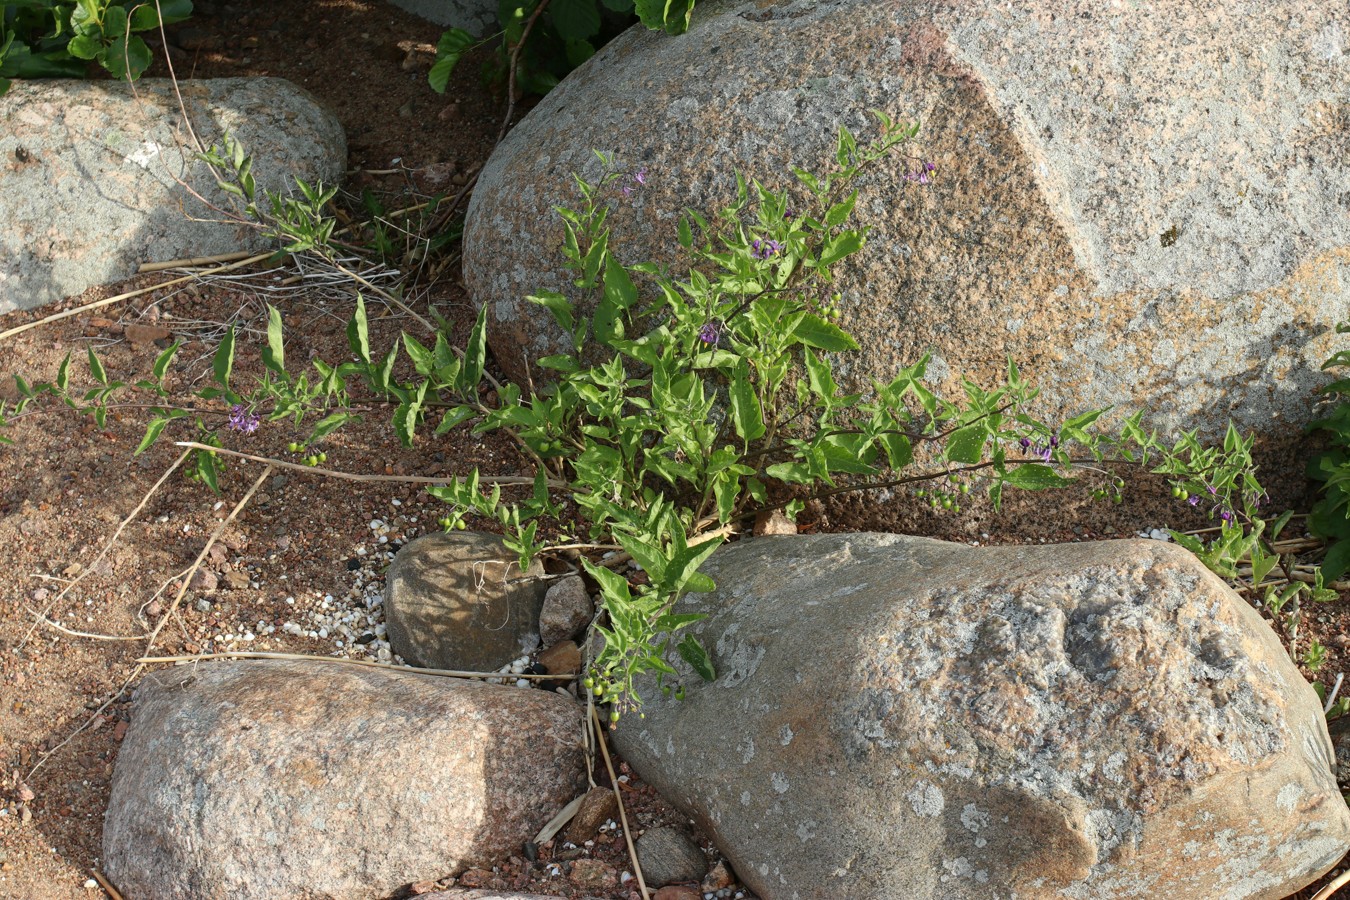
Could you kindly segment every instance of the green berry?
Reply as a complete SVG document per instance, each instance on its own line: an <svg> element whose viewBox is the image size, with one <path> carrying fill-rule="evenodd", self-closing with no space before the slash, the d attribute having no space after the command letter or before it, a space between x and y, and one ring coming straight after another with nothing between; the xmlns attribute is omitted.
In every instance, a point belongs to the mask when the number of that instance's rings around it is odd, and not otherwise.
<svg viewBox="0 0 1350 900"><path fill-rule="evenodd" d="M320 452L317 456L319 462L326 462L327 457L325 452Z"/></svg>
<svg viewBox="0 0 1350 900"><path fill-rule="evenodd" d="M597 697L605 695L605 686L603 681L599 681L594 684L593 691Z"/></svg>
<svg viewBox="0 0 1350 900"><path fill-rule="evenodd" d="M685 689L683 685L680 685L675 692L675 698L680 701L684 700L685 696Z"/></svg>
<svg viewBox="0 0 1350 900"><path fill-rule="evenodd" d="M297 442L292 442L288 444L287 448L289 452L294 453L298 452L300 450L300 446Z"/></svg>
<svg viewBox="0 0 1350 900"><path fill-rule="evenodd" d="M610 712L609 719L611 723L617 723L620 718L620 712L616 709L614 709Z"/></svg>
<svg viewBox="0 0 1350 900"><path fill-rule="evenodd" d="M466 528L465 521L461 520L457 522L455 527L459 530L465 530Z"/></svg>
<svg viewBox="0 0 1350 900"><path fill-rule="evenodd" d="M582 683L584 687L588 690L593 689L595 685L595 681L593 677L588 676L584 678Z"/></svg>

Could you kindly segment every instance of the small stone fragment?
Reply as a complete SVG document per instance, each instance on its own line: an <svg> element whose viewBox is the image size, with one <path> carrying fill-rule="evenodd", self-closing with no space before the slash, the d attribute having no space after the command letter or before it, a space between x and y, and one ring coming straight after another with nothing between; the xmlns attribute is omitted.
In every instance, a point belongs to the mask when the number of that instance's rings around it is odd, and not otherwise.
<svg viewBox="0 0 1350 900"><path fill-rule="evenodd" d="M589 790L584 799L580 808L564 832L563 839L568 842L579 845L595 837L601 825L618 816L618 805L612 790L597 786Z"/></svg>
<svg viewBox="0 0 1350 900"><path fill-rule="evenodd" d="M734 884L735 879L725 861L719 861L707 874L704 878L701 885L702 891L710 893L729 887Z"/></svg>
<svg viewBox="0 0 1350 900"><path fill-rule="evenodd" d="M649 830L636 841L636 848L639 862L648 887L658 887L679 883L700 882L707 870L707 862L702 850L695 842L678 829L663 827Z"/></svg>
<svg viewBox="0 0 1350 900"><path fill-rule="evenodd" d="M655 900L703 900L703 893L697 888L686 885L669 885L658 889L653 896Z"/></svg>
<svg viewBox="0 0 1350 900"><path fill-rule="evenodd" d="M125 326L124 334L127 339L134 343L149 343L169 338L173 335L169 329L159 326L151 326L133 323Z"/></svg>
<svg viewBox="0 0 1350 900"><path fill-rule="evenodd" d="M214 593L218 587L218 579L215 573L205 569L199 568L194 574L190 583L189 587L193 590L206 594Z"/></svg>
<svg viewBox="0 0 1350 900"><path fill-rule="evenodd" d="M785 516L781 511L776 509L763 512L756 515L753 531L754 536L779 535L794 535L798 533L796 524Z"/></svg>
<svg viewBox="0 0 1350 900"><path fill-rule="evenodd" d="M577 886L587 890L597 891L610 890L619 883L619 876L617 870L612 866L600 860L590 859L579 859L572 863L572 870L568 876L570 881Z"/></svg>
<svg viewBox="0 0 1350 900"><path fill-rule="evenodd" d="M565 640L576 638L594 615L593 605L582 578L572 575L561 579L548 588L539 618L541 642L546 646Z"/></svg>
<svg viewBox="0 0 1350 900"><path fill-rule="evenodd" d="M538 663L544 667L547 674L562 676L576 675L581 669L581 657L580 650L575 642L570 640L564 640L538 653Z"/></svg>

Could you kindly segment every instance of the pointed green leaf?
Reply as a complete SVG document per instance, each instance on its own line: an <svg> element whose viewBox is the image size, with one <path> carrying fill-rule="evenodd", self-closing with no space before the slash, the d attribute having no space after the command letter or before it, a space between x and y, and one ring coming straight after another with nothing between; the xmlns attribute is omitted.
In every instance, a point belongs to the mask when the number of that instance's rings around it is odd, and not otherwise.
<svg viewBox="0 0 1350 900"><path fill-rule="evenodd" d="M363 297L358 291L356 299L356 305L352 317L347 324L347 335L349 346L353 354L368 365L371 361L367 315Z"/></svg>
<svg viewBox="0 0 1350 900"><path fill-rule="evenodd" d="M954 431L947 439L946 450L947 459L951 462L973 464L980 461L987 435L985 423L977 422Z"/></svg>
<svg viewBox="0 0 1350 900"><path fill-rule="evenodd" d="M680 657L705 681L712 682L716 677L716 672L710 657L706 650L694 635L688 633L677 646Z"/></svg>
<svg viewBox="0 0 1350 900"><path fill-rule="evenodd" d="M88 361L91 374L95 381L102 385L107 385L108 381L105 369L92 347L88 347Z"/></svg>
<svg viewBox="0 0 1350 900"><path fill-rule="evenodd" d="M816 348L832 352L859 349L857 343L849 334L833 324L812 313L805 313L794 330L794 335L803 343Z"/></svg>
<svg viewBox="0 0 1350 900"><path fill-rule="evenodd" d="M280 375L285 375L283 322L279 310L268 303L267 347L263 351L263 362L265 366Z"/></svg>
<svg viewBox="0 0 1350 900"><path fill-rule="evenodd" d="M733 371L728 389L731 403L731 414L737 434L745 441L753 441L763 436L766 430L761 407L753 385L750 380L749 368L745 360L741 358Z"/></svg>
<svg viewBox="0 0 1350 900"><path fill-rule="evenodd" d="M476 322L471 332L466 346L463 367L461 371L458 387L464 394L472 394L476 392L484 370L486 353L486 324L487 306L485 303L479 310Z"/></svg>

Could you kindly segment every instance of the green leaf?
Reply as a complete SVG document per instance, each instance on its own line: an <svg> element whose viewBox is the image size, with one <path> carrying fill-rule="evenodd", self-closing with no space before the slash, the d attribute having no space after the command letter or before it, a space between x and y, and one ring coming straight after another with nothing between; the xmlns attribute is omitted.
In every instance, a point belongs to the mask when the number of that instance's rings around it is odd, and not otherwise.
<svg viewBox="0 0 1350 900"><path fill-rule="evenodd" d="M638 296L637 290L624 266L612 256L607 256L605 265L604 286L604 299L620 310L627 310L636 303Z"/></svg>
<svg viewBox="0 0 1350 900"><path fill-rule="evenodd" d="M228 392L232 371L235 343L235 328L232 324L218 347L213 363L213 380Z"/></svg>
<svg viewBox="0 0 1350 900"><path fill-rule="evenodd" d="M446 411L441 422L435 430L435 434L440 435L446 433L474 416L475 412L472 408L465 406L458 406Z"/></svg>
<svg viewBox="0 0 1350 900"><path fill-rule="evenodd" d="M841 225L848 219L855 205L858 195L858 191L854 190L849 197L831 207L826 213L824 221L826 226L835 227Z"/></svg>
<svg viewBox="0 0 1350 900"><path fill-rule="evenodd" d="M579 371L580 367L575 357L569 354L561 354L542 357L535 362L540 367L571 374Z"/></svg>
<svg viewBox="0 0 1350 900"><path fill-rule="evenodd" d="M858 344L850 335L831 323L812 313L805 313L794 330L794 336L803 343L809 346L831 352L859 349Z"/></svg>
<svg viewBox="0 0 1350 900"><path fill-rule="evenodd" d="M128 32L128 16L126 8L118 5L109 5L105 11L102 28L104 35L110 38L117 38L125 36Z"/></svg>
<svg viewBox="0 0 1350 900"><path fill-rule="evenodd" d="M864 244L864 240L860 234L853 232L845 232L829 241L821 250L818 260L818 266L827 267L861 249Z"/></svg>
<svg viewBox="0 0 1350 900"><path fill-rule="evenodd" d="M210 451L197 450L195 454L196 471L201 480L216 494L220 493L217 477L217 473L214 459Z"/></svg>
<svg viewBox="0 0 1350 900"><path fill-rule="evenodd" d="M152 1L139 4L131 13L130 28L134 31L141 31L153 29L159 25L161 14L164 24L171 24L185 20L191 16L193 9L192 0L160 0L156 3Z"/></svg>
<svg viewBox="0 0 1350 900"><path fill-rule="evenodd" d="M946 457L951 462L973 464L980 461L987 434L985 423L979 422L957 429L948 437L946 447Z"/></svg>
<svg viewBox="0 0 1350 900"><path fill-rule="evenodd" d="M543 306L551 313L554 319L563 330L569 333L573 330L574 322L574 315L572 302L563 294L555 292L544 292L540 294L527 296L526 301Z"/></svg>
<svg viewBox="0 0 1350 900"><path fill-rule="evenodd" d="M358 291L354 313L347 326L347 335L349 346L354 354L363 362L369 364L371 360L369 341L367 315L363 297Z"/></svg>
<svg viewBox="0 0 1350 900"><path fill-rule="evenodd" d="M138 36L124 36L115 39L99 58L106 69L118 80L135 80L148 68L153 60L151 52L143 39Z"/></svg>
<svg viewBox="0 0 1350 900"><path fill-rule="evenodd" d="M101 41L96 37L88 35L75 35L67 45L67 52L75 58L85 60L94 60L105 48Z"/></svg>
<svg viewBox="0 0 1350 900"><path fill-rule="evenodd" d="M1064 478L1054 471L1051 467L1038 464L1025 464L1009 469L1002 479L1005 483L1026 490L1039 490L1064 487L1073 483L1073 479Z"/></svg>
<svg viewBox="0 0 1350 900"><path fill-rule="evenodd" d="M1325 557L1320 566L1324 582L1332 582L1337 580L1348 571L1350 571L1350 540L1337 540L1329 546Z"/></svg>
<svg viewBox="0 0 1350 900"><path fill-rule="evenodd" d="M737 434L747 442L756 440L764 435L766 429L760 404L751 381L748 365L745 360L741 358L732 373L729 390L732 418Z"/></svg>
<svg viewBox="0 0 1350 900"><path fill-rule="evenodd" d="M88 351L88 360L91 376L100 384L106 386L108 382L107 376L104 367L98 358L93 348L89 346Z"/></svg>
<svg viewBox="0 0 1350 900"><path fill-rule="evenodd" d="M283 322L280 312L268 303L267 347L263 351L262 358L265 366L278 374L285 375Z"/></svg>
<svg viewBox="0 0 1350 900"><path fill-rule="evenodd" d="M710 657L706 650L694 635L688 633L676 647L681 657L704 681L711 682L716 679L716 672Z"/></svg>
<svg viewBox="0 0 1350 900"><path fill-rule="evenodd" d="M65 356L59 368L55 383L58 394L63 395L67 392L69 384L69 365L71 357L69 351Z"/></svg>
<svg viewBox="0 0 1350 900"><path fill-rule="evenodd" d="M548 13L559 36L565 41L578 41L587 39L599 33L601 21L600 13L595 0L552 0L548 9Z"/></svg>
<svg viewBox="0 0 1350 900"><path fill-rule="evenodd" d="M320 440L338 429L350 421L356 420L360 417L353 414L344 412L336 412L319 421L314 427L305 444L311 444Z"/></svg>
<svg viewBox="0 0 1350 900"><path fill-rule="evenodd" d="M886 452L890 466L893 470L900 471L911 463L913 459L912 445L908 437L902 434L889 432L878 436L878 440Z"/></svg>
<svg viewBox="0 0 1350 900"><path fill-rule="evenodd" d="M441 35L437 45L436 60L428 74L428 83L437 94L444 94L448 85L449 78L463 53L475 43L474 37L465 30L457 28L450 28Z"/></svg>
<svg viewBox="0 0 1350 900"><path fill-rule="evenodd" d="M476 391L484 370L486 353L486 324L487 306L485 303L479 310L476 322L471 332L465 349L464 364L460 374L458 387L464 394L472 394Z"/></svg>
<svg viewBox="0 0 1350 900"><path fill-rule="evenodd" d="M158 417L151 420L147 427L146 433L132 456L138 456L151 446L159 437L170 420L170 418Z"/></svg>

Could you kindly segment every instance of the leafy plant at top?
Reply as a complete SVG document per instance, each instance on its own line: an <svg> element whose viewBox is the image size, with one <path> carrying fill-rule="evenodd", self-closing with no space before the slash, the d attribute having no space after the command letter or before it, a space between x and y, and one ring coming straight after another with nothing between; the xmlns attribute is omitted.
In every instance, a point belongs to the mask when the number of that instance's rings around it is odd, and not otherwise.
<svg viewBox="0 0 1350 900"><path fill-rule="evenodd" d="M13 78L84 77L87 61L95 61L117 79L134 80L152 63L152 52L138 33L189 18L193 8L190 0L19 0L0 4L0 95L7 91Z"/></svg>
<svg viewBox="0 0 1350 900"><path fill-rule="evenodd" d="M661 30L676 36L688 29L696 0L506 0L499 0L498 15L502 31L479 42L464 29L452 28L445 31L438 42L436 60L427 78L432 88L439 93L445 92L450 76L461 57L469 50L501 38L499 52L484 72L490 79L504 78L513 51L520 48L515 81L524 91L543 95L553 88L566 74L590 58L597 49L638 21L650 30Z"/></svg>
<svg viewBox="0 0 1350 900"><path fill-rule="evenodd" d="M1309 517L1308 526L1314 534L1327 540L1329 545L1322 571L1327 581L1334 581L1350 570L1350 379L1340 378L1319 389L1319 393L1335 398L1336 403L1327 415L1309 424L1308 431L1327 433L1331 447L1312 458L1307 469L1308 477L1320 483L1323 496L1314 506ZM1350 351L1342 350L1330 357L1322 366L1323 370L1350 367ZM1336 329L1339 334L1350 332L1350 324L1341 324Z"/></svg>
<svg viewBox="0 0 1350 900"><path fill-rule="evenodd" d="M221 433L251 434L265 422L310 420L308 439L288 447L312 465L324 460L323 441L358 416L385 407L401 444L463 426L509 434L533 466L532 477L485 477L475 470L428 490L448 505L441 526L461 529L472 516L494 523L523 566L557 546L620 550L639 567L637 575L623 576L603 559L581 562L600 590L604 614L595 626L605 639L583 682L596 696L613 702L610 718L641 708L636 679L652 674L659 689L682 694L681 670L712 680L715 662L689 628L703 617L675 606L683 594L715 587L698 568L742 519L777 508L794 518L809 496L905 486L941 509L957 509L973 487L988 493L997 508L1006 489L1041 490L1072 484L1082 472L1102 480L1097 495L1119 501L1125 481L1114 470L1131 465L1167 475L1181 504L1203 508L1220 526L1209 543L1181 532L1173 535L1223 577L1236 579L1282 623L1293 649L1300 601L1334 598L1319 574L1310 585L1298 580L1273 543L1290 516L1268 523L1259 514L1265 494L1256 478L1250 442L1230 427L1221 447L1207 447L1191 432L1165 444L1133 414L1111 433L1098 428L1106 410L1092 410L1055 425L1030 416L1026 405L1036 394L1010 361L1003 384L990 389L965 381L960 399L944 399L930 384L927 355L864 395L839 391L833 356L857 350L856 340L837 325L839 296L831 293L833 268L866 245L866 229L848 225L858 194L850 185L861 172L915 136L917 129L879 115L880 135L866 146L841 129L830 171L820 175L797 169L798 192L776 191L737 175L735 200L711 218L686 208L675 233L690 265L680 275L654 262L625 266L610 250L609 210L656 177L645 169L621 171L602 153L603 176L594 184L576 177L580 207L562 209L564 265L571 274L573 294L541 293L527 298L547 310L568 339L570 351L537 360L557 381L529 392L486 374L487 307L481 308L464 350L453 347L442 329L428 345L404 333L383 353L373 346L364 302L360 295L346 333L351 358L297 373L287 368L282 316L270 307L262 377L246 395L234 381L234 330L221 342L195 407L155 406L139 453L180 420L194 422L199 443L190 477L219 489ZM11 417L45 394L103 422L122 383L112 381L92 350L87 363L95 385L82 395L72 386L68 356L52 382L31 385L17 378L21 398ZM304 185L294 205L269 197L281 237L300 250L322 252L332 234L322 215L326 192ZM228 141L211 162L235 174L240 198L255 205L246 156ZM135 388L165 399L175 344ZM929 184L935 167L921 160L906 181ZM1313 646L1303 656L1311 666L1321 659Z"/></svg>

